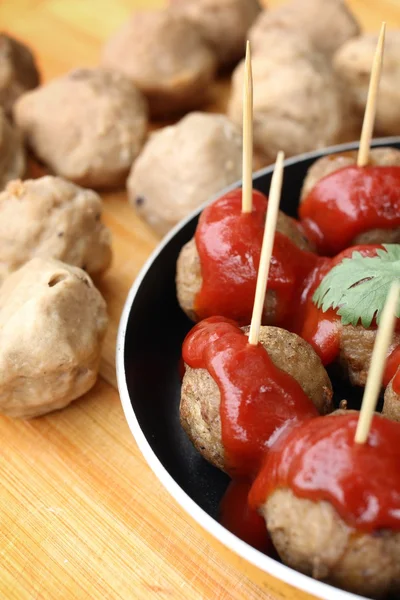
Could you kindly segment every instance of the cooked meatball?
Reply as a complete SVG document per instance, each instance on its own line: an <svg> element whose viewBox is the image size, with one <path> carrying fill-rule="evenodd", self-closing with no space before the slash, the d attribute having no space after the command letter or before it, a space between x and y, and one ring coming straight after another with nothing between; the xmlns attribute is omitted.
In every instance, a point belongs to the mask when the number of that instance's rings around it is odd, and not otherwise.
<svg viewBox="0 0 400 600"><path fill-rule="evenodd" d="M309 169L305 178L301 192L300 202L304 200L318 182L322 178L344 167L356 164L357 160L357 151L349 151L349 152L325 156L315 161ZM400 228L390 230L386 229L375 229L359 234L349 245L383 243L400 243ZM400 150L389 147L382 147L380 148L372 148L370 152L370 158L369 165L380 166L400 166Z"/></svg>
<svg viewBox="0 0 400 600"><path fill-rule="evenodd" d="M101 221L102 205L101 198L93 191L81 188L58 177L46 176L38 179L22 181L18 180L11 181L0 195L0 284L4 278L34 257L54 258L84 269L92 275L102 272L109 266L111 259L111 239L110 232Z"/></svg>
<svg viewBox="0 0 400 600"><path fill-rule="evenodd" d="M147 124L147 111L146 102L141 93L130 79L121 74L103 69L77 69L21 97L14 106L14 118L24 133L28 143L38 157L50 167L55 173L86 187L105 187L123 184L127 176L132 163L140 151L145 136Z"/></svg>
<svg viewBox="0 0 400 600"><path fill-rule="evenodd" d="M65 406L88 391L95 383L99 367L102 341L106 331L108 321L105 302L87 274L79 269L51 259L35 258L8 277L0 289L0 412L9 416L25 418L38 416Z"/></svg>
<svg viewBox="0 0 400 600"><path fill-rule="evenodd" d="M306 50L308 40L304 40L304 53L294 58L290 44L286 51L282 49L259 53L253 58L254 102L254 143L257 154L263 157L265 163L274 162L278 150L283 150L288 157L297 154L335 143L342 128L343 115L340 94L332 69L321 53L308 54ZM227 114L237 123L241 123L243 106L243 85L244 61L234 71L232 91Z"/></svg>
<svg viewBox="0 0 400 600"><path fill-rule="evenodd" d="M23 176L26 168L25 152L23 147L22 138L19 131L11 124L5 115L3 110L0 106L0 191L4 188L9 181Z"/></svg>
<svg viewBox="0 0 400 600"><path fill-rule="evenodd" d="M382 413L388 418L394 421L400 422L400 396L394 391L392 386L393 380L389 382L386 388L384 396L384 403Z"/></svg>
<svg viewBox="0 0 400 600"><path fill-rule="evenodd" d="M308 36L317 50L323 52L329 57L346 41L359 34L360 28L354 16L349 10L343 0L293 0L275 9L263 11L254 24L250 31L250 38L254 52L260 51L263 47L265 34L271 29L277 28L282 30L282 37L287 31L296 30L301 31Z"/></svg>
<svg viewBox="0 0 400 600"><path fill-rule="evenodd" d="M26 91L35 88L39 83L39 74L34 57L29 48L20 42L4 33L0 33L0 106L3 107L7 114L11 115L12 106L17 99L21 95Z"/></svg>
<svg viewBox="0 0 400 600"><path fill-rule="evenodd" d="M398 559L400 552L400 533L383 530L374 534L358 533L343 521L331 504L324 501L316 502L296 497L289 488L281 488L272 493L261 509L268 525L268 530L275 546L284 563L306 574L350 591L370 597L380 597L389 592L400 593L400 563Z"/></svg>
<svg viewBox="0 0 400 600"><path fill-rule="evenodd" d="M220 394L217 384L205 369L193 369L187 366L182 385L180 409L180 417L182 426L195 447L205 459L221 470L225 469L224 451L221 439L220 400ZM261 327L259 341L265 348L274 364L297 380L305 393L314 403L320 413L325 414L332 410L332 387L328 376L319 358L310 345L297 335L276 327ZM248 333L249 327L243 329Z"/></svg>
<svg viewBox="0 0 400 600"><path fill-rule="evenodd" d="M190 110L199 107L207 99L208 89L214 77L216 66L216 56L202 36L199 28L184 17L170 10L135 12L129 21L122 26L104 47L103 60L104 65L121 71L133 80L146 96L149 102L151 116L156 117L165 117L171 114Z"/></svg>
<svg viewBox="0 0 400 600"><path fill-rule="evenodd" d="M244 56L245 45L248 30L260 12L261 8L258 0L169 0L173 9L182 14L199 27L203 35L215 52L221 67L230 66L239 60Z"/></svg>
<svg viewBox="0 0 400 600"><path fill-rule="evenodd" d="M175 125L167 127L152 134L138 159L133 165L128 181L128 190L131 203L140 216L160 235L164 235L173 226L228 185L236 181L241 177L242 163L242 142L240 129L224 115L210 114L196 112L188 115Z"/></svg>
<svg viewBox="0 0 400 600"><path fill-rule="evenodd" d="M199 319L195 311L195 299L202 286L202 278L200 260L194 238L184 245L179 255L177 263L176 280L176 284L178 301L183 311L194 321L198 321ZM310 245L297 226L296 222L290 217L279 211L276 230L285 235L297 246L301 249L307 250L311 249ZM274 290L267 290L264 306L263 321L263 325L274 324L276 321L276 296Z"/></svg>
<svg viewBox="0 0 400 600"><path fill-rule="evenodd" d="M333 60L334 67L351 97L353 110L356 114L363 115L365 110L372 64L378 38L377 34L365 33L356 38L350 40L337 50ZM384 57L379 89L375 126L376 131L383 135L400 135L400 30L389 30L386 34Z"/></svg>

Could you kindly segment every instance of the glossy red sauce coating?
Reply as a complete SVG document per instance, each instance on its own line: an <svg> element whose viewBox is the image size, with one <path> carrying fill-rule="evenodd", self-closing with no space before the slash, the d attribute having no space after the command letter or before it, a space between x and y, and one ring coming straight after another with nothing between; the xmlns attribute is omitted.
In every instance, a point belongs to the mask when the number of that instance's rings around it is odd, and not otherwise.
<svg viewBox="0 0 400 600"><path fill-rule="evenodd" d="M248 495L252 484L246 480L233 480L230 483L222 499L220 506L220 515L219 520L221 524L238 537L255 548L269 555L275 554L272 542L268 534L264 520L257 511L249 506L248 499Z"/></svg>
<svg viewBox="0 0 400 600"><path fill-rule="evenodd" d="M391 229L400 227L400 166L373 166L359 167L355 165L342 168L319 180L300 206L299 211L302 225L308 237L316 243L319 252L326 255L333 255L350 246L357 235L376 228Z"/></svg>
<svg viewBox="0 0 400 600"><path fill-rule="evenodd" d="M289 487L298 498L306 498L312 501L328 501L347 524L361 531L370 532L381 529L400 530L400 424L378 416L374 416L367 444L355 444L354 439L359 414L352 414L316 418L295 426L270 449L265 462L250 492L250 505L254 508L261 506L276 489Z"/></svg>
<svg viewBox="0 0 400 600"><path fill-rule="evenodd" d="M264 195L257 191L253 191L253 211L247 214L242 212L242 190L234 190L219 199L205 209L200 217L195 236L195 240L200 260L202 277L202 286L195 299L195 310L200 319L219 314L232 319L242 325L248 325L251 319L268 201ZM314 253L300 250L286 235L276 232L268 283L268 289L276 293L277 320L273 324L287 327L297 301L302 283L307 275L319 259Z"/></svg>
<svg viewBox="0 0 400 600"><path fill-rule="evenodd" d="M191 368L205 368L217 384L221 395L220 411L223 447L225 454L225 463L230 474L234 476L251 477L258 471L264 453L272 436L278 432L288 421L298 421L315 416L319 413L312 402L295 379L274 365L267 352L261 344L251 345L243 331L231 320L221 317L212 317L197 324L186 337L183 346L183 359Z"/></svg>

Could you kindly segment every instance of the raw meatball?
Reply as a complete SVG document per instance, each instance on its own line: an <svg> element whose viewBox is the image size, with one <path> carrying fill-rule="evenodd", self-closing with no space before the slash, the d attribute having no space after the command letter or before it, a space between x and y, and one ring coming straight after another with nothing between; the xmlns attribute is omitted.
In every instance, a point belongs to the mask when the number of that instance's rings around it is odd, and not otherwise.
<svg viewBox="0 0 400 600"><path fill-rule="evenodd" d="M163 129L152 134L143 151L133 166L128 181L128 189L130 201L140 216L146 220L156 231L159 235L164 235L174 225L225 187L241 178L242 160L242 142L240 129L224 115L209 114L196 112L186 116L177 124Z"/></svg>
<svg viewBox="0 0 400 600"><path fill-rule="evenodd" d="M393 380L389 382L389 383L385 391L384 398L384 403L382 413L388 418L394 421L400 422L400 396L394 391L392 386Z"/></svg>
<svg viewBox="0 0 400 600"><path fill-rule="evenodd" d="M195 299L202 286L202 278L200 260L194 238L192 238L182 249L179 255L177 263L176 280L176 284L178 301L183 311L194 321L198 321L199 319L195 311ZM297 226L294 220L283 213L279 211L276 230L285 235L297 246L301 249L306 250L311 250L310 245ZM276 297L275 292L271 290L267 290L264 306L263 321L265 325L276 323Z"/></svg>
<svg viewBox="0 0 400 600"><path fill-rule="evenodd" d="M25 152L23 147L22 138L19 131L10 123L4 113L3 109L0 106L0 189L1 191L10 180L23 176L26 168Z"/></svg>
<svg viewBox="0 0 400 600"><path fill-rule="evenodd" d="M107 328L107 316L105 302L87 274L79 269L54 260L35 258L11 275L0 288L0 412L9 416L24 418L38 416L53 410L62 408L85 393L94 385L98 373L102 342Z"/></svg>
<svg viewBox="0 0 400 600"><path fill-rule="evenodd" d="M353 103L353 111L362 116L365 110L372 64L378 38L377 34L368 33L348 41L336 52L333 62L336 71L346 87ZM389 30L386 34L382 73L380 81L375 127L377 132L384 135L400 135L400 30Z"/></svg>
<svg viewBox="0 0 400 600"><path fill-rule="evenodd" d="M221 470L225 470L224 451L221 439L220 402L220 393L217 384L205 369L193 369L187 366L182 385L180 409L180 418L182 426L195 447L205 459ZM274 364L297 380L304 391L311 399L321 414L325 414L332 410L332 389L330 380L319 358L310 345L297 335L276 327L261 327L259 340L265 348ZM248 333L248 327L243 329Z"/></svg>
<svg viewBox="0 0 400 600"><path fill-rule="evenodd" d="M145 100L132 81L121 74L97 68L95 69L77 69L21 97L14 106L14 117L36 155L56 173L81 185L92 187L114 186L124 183L133 161L139 153L145 136L147 125L147 109Z"/></svg>
<svg viewBox="0 0 400 600"><path fill-rule="evenodd" d="M400 594L400 533L383 530L372 535L356 532L343 521L331 504L324 501L316 502L296 497L290 489L282 488L276 490L262 507L262 513L268 524L268 530L275 546L284 563L306 574L358 594L376 598L384 595L389 592Z"/></svg>
<svg viewBox="0 0 400 600"><path fill-rule="evenodd" d="M293 0L273 10L266 10L262 12L250 30L249 36L255 53L263 49L264 37L270 30L275 28L280 29L282 36L291 31L300 31L307 35L317 50L324 53L329 57L343 44L351 38L359 34L360 28L354 16L349 10L343 0Z"/></svg>
<svg viewBox="0 0 400 600"><path fill-rule="evenodd" d="M254 142L256 152L264 157L266 163L274 161L278 151L283 150L287 156L297 154L335 143L342 128L343 115L340 95L334 74L322 54L315 53L310 55L306 52L307 43L304 39L304 53L294 58L290 43L285 49L257 54L253 60L254 98ZM236 123L241 123L243 106L243 83L244 61L234 71L232 92L227 113Z"/></svg>
<svg viewBox="0 0 400 600"><path fill-rule="evenodd" d="M359 386L365 386L369 370L372 353L377 331L376 329L366 329L361 325L354 326L350 325L341 326L340 339L340 347L339 364L346 379L350 381L352 385ZM395 333L389 353L393 350L395 346L400 345L400 333Z"/></svg>
<svg viewBox="0 0 400 600"><path fill-rule="evenodd" d="M344 167L356 164L357 160L357 151L348 151L350 152L329 155L321 158L314 162L308 171L302 187L300 202L304 200L318 182L322 178ZM352 241L350 245L383 243L400 243L400 228L390 230L386 229L374 229L360 234ZM400 150L389 147L371 148L369 165L386 166L400 166Z"/></svg>
<svg viewBox="0 0 400 600"><path fill-rule="evenodd" d="M192 22L198 25L204 37L215 51L220 67L229 66L241 59L244 55L245 45L248 30L260 12L261 8L258 0L170 0L173 9L187 17Z"/></svg>
<svg viewBox="0 0 400 600"><path fill-rule="evenodd" d="M4 33L0 33L0 104L8 114L11 114L12 107L17 98L26 91L36 87L39 83L39 74L34 57L28 47Z"/></svg>
<svg viewBox="0 0 400 600"><path fill-rule="evenodd" d="M148 98L151 115L155 117L164 117L172 113L187 111L200 106L207 98L208 89L214 77L216 66L216 59L214 53L203 38L199 29L184 17L171 11L147 11L135 12L131 19L106 43L103 54L103 65L121 71L131 78Z"/></svg>
<svg viewBox="0 0 400 600"><path fill-rule="evenodd" d="M39 179L22 181L18 180L12 181L0 195L0 283L10 273L14 271L35 256L58 259L70 264L83 268L92 275L103 272L109 265L111 260L111 238L109 230L101 223L102 203L101 198L93 191L81 188L61 178L46 176Z"/></svg>

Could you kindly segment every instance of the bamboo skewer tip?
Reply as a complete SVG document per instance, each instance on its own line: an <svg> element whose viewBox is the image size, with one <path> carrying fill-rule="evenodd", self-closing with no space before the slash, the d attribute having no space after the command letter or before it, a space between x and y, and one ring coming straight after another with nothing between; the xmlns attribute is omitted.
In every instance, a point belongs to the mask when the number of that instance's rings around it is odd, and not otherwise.
<svg viewBox="0 0 400 600"><path fill-rule="evenodd" d="M252 212L252 183L253 161L253 87L252 74L251 51L250 42L247 40L246 49L246 54L244 72L243 97L243 145L242 168L242 213L248 213Z"/></svg>
<svg viewBox="0 0 400 600"><path fill-rule="evenodd" d="M250 344L254 345L258 344L260 330L263 310L267 288L268 276L274 241L277 220L281 195L283 176L283 170L284 154L282 151L278 153L271 182L265 226L259 266L253 310L248 340Z"/></svg>
<svg viewBox="0 0 400 600"><path fill-rule="evenodd" d="M377 333L372 354L370 367L364 393L355 436L355 442L359 444L363 444L367 441L373 417L379 396L388 351L392 338L395 327L397 307L399 300L400 284L397 280L390 287L382 314L380 324Z"/></svg>
<svg viewBox="0 0 400 600"><path fill-rule="evenodd" d="M378 93L381 73L382 69L386 27L386 23L382 21L382 24L374 57L372 66L367 100L364 117L357 160L357 166L362 167L367 166L369 159L369 154L375 119Z"/></svg>

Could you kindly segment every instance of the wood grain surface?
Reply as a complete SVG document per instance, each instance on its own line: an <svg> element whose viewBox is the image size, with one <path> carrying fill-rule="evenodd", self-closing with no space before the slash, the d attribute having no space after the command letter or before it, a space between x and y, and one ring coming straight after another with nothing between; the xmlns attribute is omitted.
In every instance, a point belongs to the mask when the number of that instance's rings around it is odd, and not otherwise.
<svg viewBox="0 0 400 600"><path fill-rule="evenodd" d="M240 600L305 600L310 597L271 578L263 586L256 584L257 574L249 567L247 575L226 560L221 548L214 549L214 545L168 495L147 466L136 446L124 418L115 384L115 341L119 318L127 293L141 266L158 241L150 229L137 218L127 203L125 192L105 194L105 221L113 232L114 264L99 286L108 302L111 324L104 348L100 379L92 391L63 411L27 423L0 417L0 599L5 600L104 600L108 599L143 600L151 598ZM77 66L97 64L102 43L135 9L162 6L162 0L0 0L0 29L24 39L35 51L45 81ZM400 27L400 0L348 0L365 29L377 30L383 18L390 27ZM211 110L223 110L227 94L227 83L216 84ZM270 7L282 2L269 0Z"/></svg>

